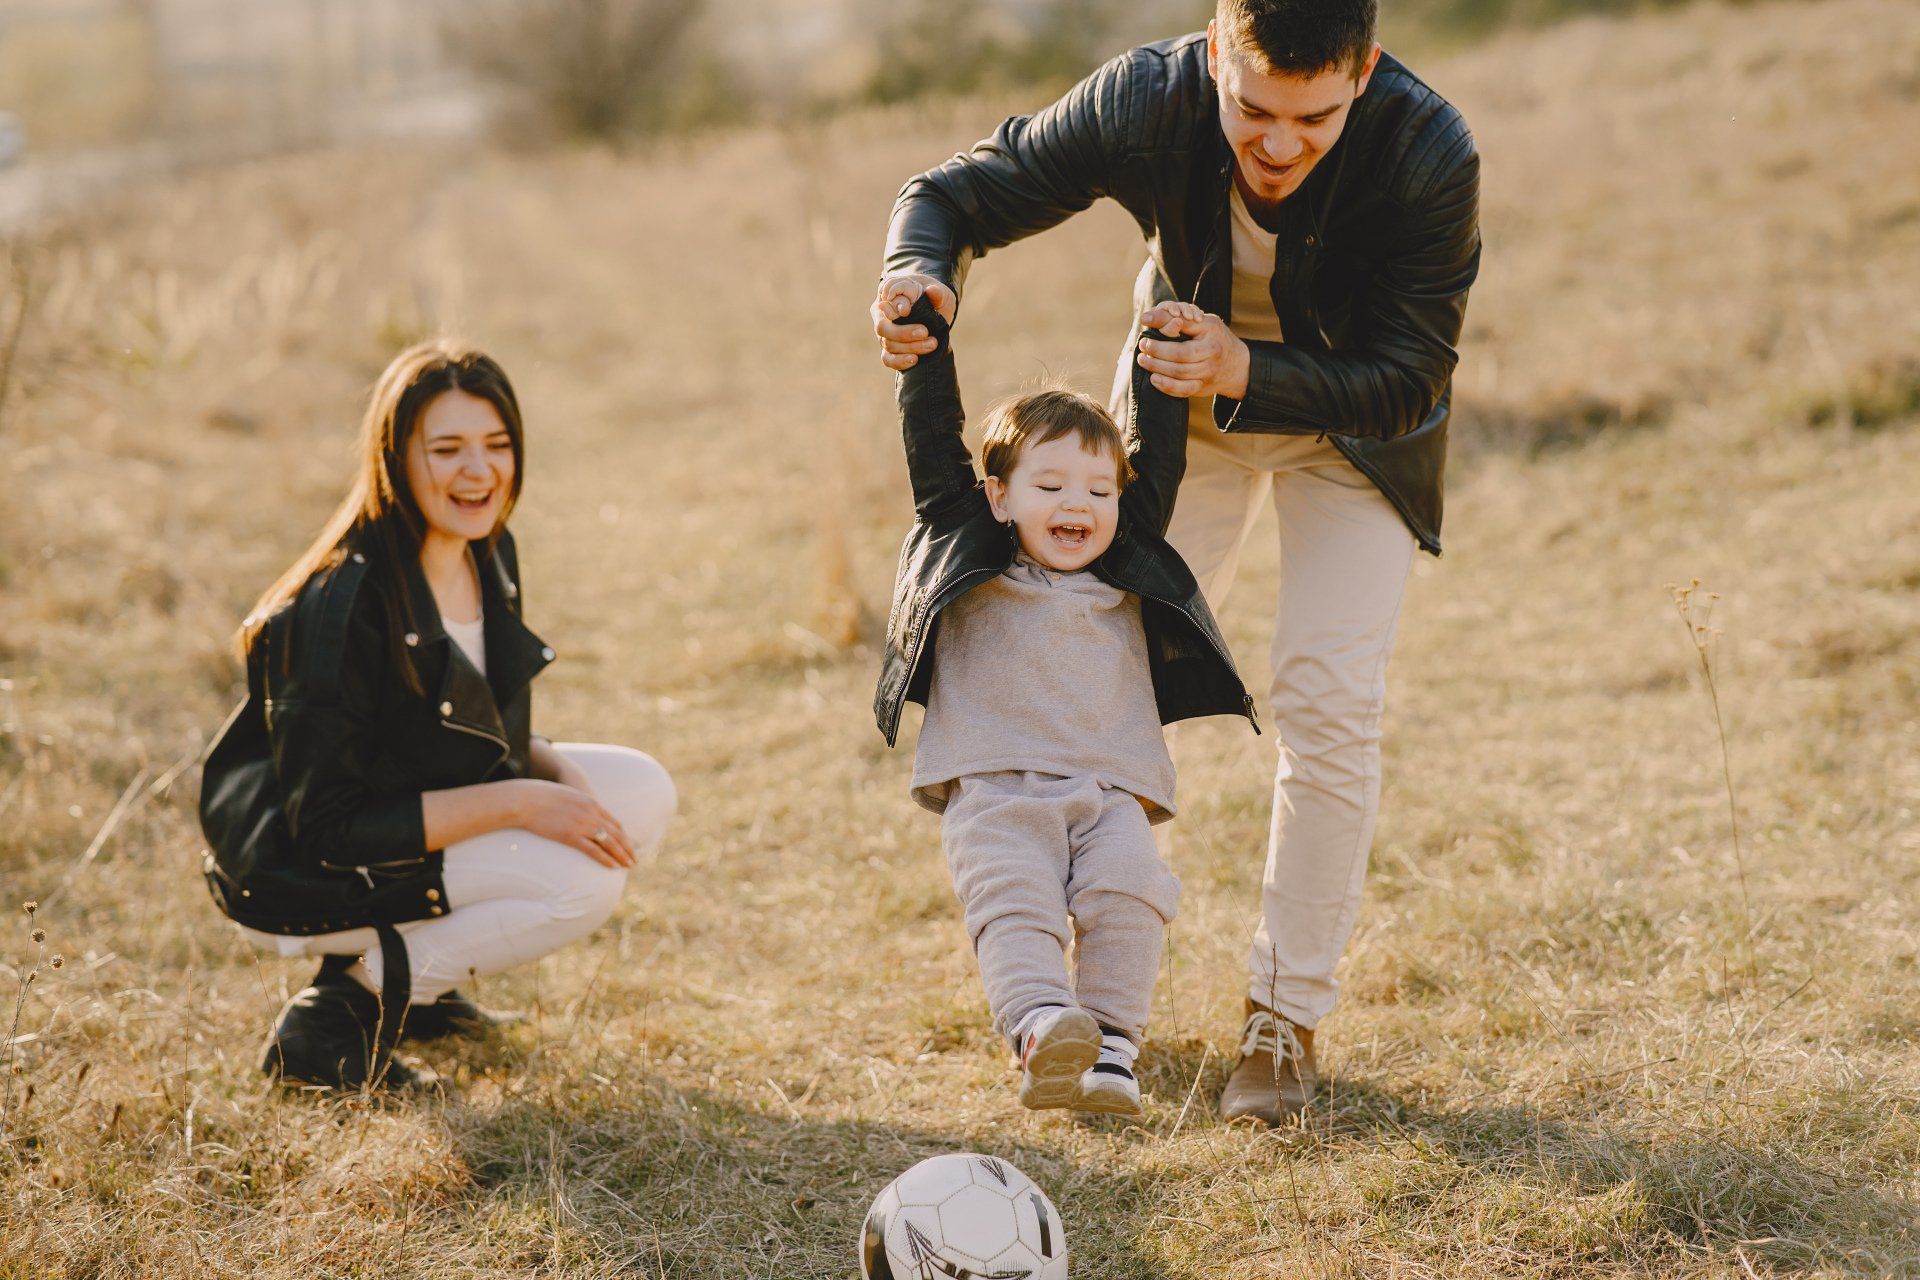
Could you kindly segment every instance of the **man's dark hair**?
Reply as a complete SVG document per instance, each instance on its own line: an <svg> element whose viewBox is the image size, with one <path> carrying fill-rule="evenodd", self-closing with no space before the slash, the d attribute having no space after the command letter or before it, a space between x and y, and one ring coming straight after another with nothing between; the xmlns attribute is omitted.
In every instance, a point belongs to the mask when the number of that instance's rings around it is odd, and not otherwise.
<svg viewBox="0 0 1920 1280"><path fill-rule="evenodd" d="M1269 72L1298 76L1313 76L1333 67L1348 66L1357 74L1374 42L1377 19L1377 0L1217 0L1216 20L1223 45L1259 55Z"/></svg>

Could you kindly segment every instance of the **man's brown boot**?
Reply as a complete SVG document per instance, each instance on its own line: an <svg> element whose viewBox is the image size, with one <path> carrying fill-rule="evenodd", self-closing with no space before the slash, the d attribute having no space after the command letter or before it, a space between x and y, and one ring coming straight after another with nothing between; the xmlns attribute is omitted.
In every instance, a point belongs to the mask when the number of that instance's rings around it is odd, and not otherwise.
<svg viewBox="0 0 1920 1280"><path fill-rule="evenodd" d="M1241 1056L1226 1085L1219 1104L1222 1120L1257 1119L1273 1126L1298 1118L1311 1103L1318 1081L1313 1048L1314 1033L1249 1000L1240 1049Z"/></svg>

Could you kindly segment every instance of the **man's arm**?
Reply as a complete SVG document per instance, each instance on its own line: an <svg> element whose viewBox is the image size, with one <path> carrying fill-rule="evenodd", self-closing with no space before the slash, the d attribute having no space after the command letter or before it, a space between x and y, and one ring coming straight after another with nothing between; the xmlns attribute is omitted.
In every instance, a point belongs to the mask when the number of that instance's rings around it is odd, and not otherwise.
<svg viewBox="0 0 1920 1280"><path fill-rule="evenodd" d="M942 165L908 181L895 201L886 246L881 293L899 277L916 277L950 323L954 320L965 276L973 257L1059 224L1107 192L1113 159L1120 147L1113 133L1127 87L1127 55L1105 64L1059 100L1034 115L1010 118L990 137ZM899 370L933 349L924 328L889 313L878 299L873 307L876 334L882 339L884 363Z"/></svg>
<svg viewBox="0 0 1920 1280"><path fill-rule="evenodd" d="M1358 347L1317 353L1284 343L1249 342L1247 385L1225 424L1226 431L1295 431L1304 426L1330 434L1391 439L1419 428L1436 406L1459 359L1456 347L1463 324L1468 290L1477 273L1481 250L1478 222L1478 160L1467 138L1463 159L1443 170L1434 187L1410 205L1404 228L1359 302L1358 330L1363 336Z"/></svg>
<svg viewBox="0 0 1920 1280"><path fill-rule="evenodd" d="M1478 164L1469 137L1461 135L1462 154L1442 168L1431 189L1410 202L1407 219L1357 305L1360 343L1337 351L1312 351L1285 342L1245 341L1220 322L1192 328L1193 341L1183 349L1150 334L1137 358L1160 390L1181 397L1210 396L1230 407L1226 431L1296 433L1306 428L1328 434L1390 439L1420 427L1437 403L1455 366L1468 289L1476 274L1481 250L1477 219ZM1143 324L1157 329L1173 311L1162 303L1142 314Z"/></svg>

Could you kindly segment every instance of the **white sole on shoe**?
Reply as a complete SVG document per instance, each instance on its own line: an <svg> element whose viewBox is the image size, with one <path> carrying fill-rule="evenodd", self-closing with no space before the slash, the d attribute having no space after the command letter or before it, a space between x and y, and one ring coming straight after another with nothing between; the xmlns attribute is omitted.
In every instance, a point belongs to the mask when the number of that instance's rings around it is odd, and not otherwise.
<svg viewBox="0 0 1920 1280"><path fill-rule="evenodd" d="M1026 1056L1019 1095L1020 1103L1029 1109L1053 1109L1070 1107L1081 1095L1081 1076L1096 1062L1102 1043L1102 1034L1096 1020L1083 1010L1069 1009L1055 1019L1045 1030Z"/></svg>
<svg viewBox="0 0 1920 1280"><path fill-rule="evenodd" d="M1143 1114L1137 1084L1131 1085L1120 1076L1088 1070L1080 1079L1079 1097L1070 1105L1075 1112L1136 1116Z"/></svg>

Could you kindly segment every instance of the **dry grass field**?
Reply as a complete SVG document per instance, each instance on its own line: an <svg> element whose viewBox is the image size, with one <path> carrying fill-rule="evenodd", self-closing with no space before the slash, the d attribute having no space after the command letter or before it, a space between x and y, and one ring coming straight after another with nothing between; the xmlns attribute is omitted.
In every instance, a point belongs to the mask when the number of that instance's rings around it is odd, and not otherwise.
<svg viewBox="0 0 1920 1280"><path fill-rule="evenodd" d="M0 1081L0 1277L847 1277L869 1197L919 1156L970 1147L1011 1157L1061 1205L1080 1277L1920 1277L1920 189L1920 11L1906 0L1829 0L1579 23L1497 41L1424 69L1473 121L1485 158L1487 255L1464 349L1446 558L1418 564L1391 674L1384 815L1342 1005L1321 1033L1332 1090L1303 1131L1224 1129L1209 1108L1230 1062L1270 793L1273 742L1223 720L1184 731L1177 868L1186 885L1144 1062L1151 1107L1137 1126L1093 1129L1022 1112L986 1016L931 821L906 798L911 742L887 752L868 718L876 633L910 503L864 307L896 184L985 131L1014 103L981 103L715 136L637 157L392 150L317 154L166 180L20 241L2 299L29 298L0 426L0 986L10 1074ZM489 1043L424 1055L450 1082L439 1099L319 1102L271 1090L254 1069L265 1025L310 966L255 955L215 913L197 877L196 757L238 690L230 628L336 501L363 392L397 344L444 327L481 340L514 372L530 422L529 486L517 520L534 626L562 652L535 699L545 733L639 744L675 771L684 809L667 849L594 942L481 991L536 1018ZM1126 219L1107 208L979 264L957 338L972 407L1045 375L1104 390L1141 249ZM1275 556L1264 528L1222 618L1253 686L1262 686ZM1666 585L1716 592L1705 669ZM1741 840L1736 854L1707 669L1723 712Z"/></svg>

